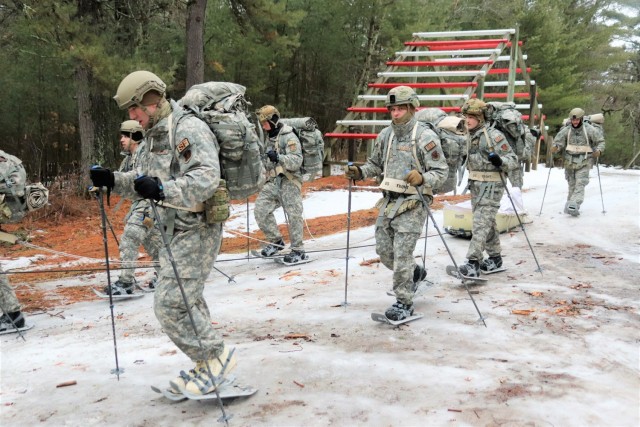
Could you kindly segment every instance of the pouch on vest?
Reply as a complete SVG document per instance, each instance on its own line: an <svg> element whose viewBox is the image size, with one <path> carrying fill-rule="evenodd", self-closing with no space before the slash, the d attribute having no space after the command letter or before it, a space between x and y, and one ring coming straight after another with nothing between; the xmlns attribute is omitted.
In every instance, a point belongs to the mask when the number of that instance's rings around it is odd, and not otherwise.
<svg viewBox="0 0 640 427"><path fill-rule="evenodd" d="M227 189L225 180L221 179L219 184L212 197L204 202L206 222L209 224L216 224L225 222L230 217L230 198L228 189Z"/></svg>

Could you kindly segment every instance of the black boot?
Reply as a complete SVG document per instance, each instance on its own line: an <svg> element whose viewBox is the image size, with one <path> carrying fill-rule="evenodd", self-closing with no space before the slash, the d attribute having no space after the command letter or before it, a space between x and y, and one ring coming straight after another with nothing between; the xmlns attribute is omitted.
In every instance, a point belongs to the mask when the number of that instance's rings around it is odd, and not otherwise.
<svg viewBox="0 0 640 427"><path fill-rule="evenodd" d="M3 314L0 318L0 332L2 332L10 329L14 329L14 323L16 328L21 328L25 326L25 320L23 315L21 311L16 311L18 312L14 312Z"/></svg>
<svg viewBox="0 0 640 427"><path fill-rule="evenodd" d="M482 261L480 265L480 267L481 271L486 272L490 272L501 268L503 264L502 260L501 255L496 255L498 256L492 256Z"/></svg>
<svg viewBox="0 0 640 427"><path fill-rule="evenodd" d="M304 250L291 250L291 252L285 255L283 259L283 262L287 264L294 264L307 259L307 257Z"/></svg>
<svg viewBox="0 0 640 427"><path fill-rule="evenodd" d="M275 255L284 249L285 245L284 241L281 238L279 241L271 243L261 250L261 255L264 257L271 257Z"/></svg>
<svg viewBox="0 0 640 427"><path fill-rule="evenodd" d="M468 277L479 277L480 273L480 263L476 260L468 260L467 263L459 267L459 271L463 276Z"/></svg>
<svg viewBox="0 0 640 427"><path fill-rule="evenodd" d="M412 316L414 311L412 304L411 305L407 305L398 301L393 304L390 308L385 311L385 316L389 319L395 321L403 320L408 317Z"/></svg>

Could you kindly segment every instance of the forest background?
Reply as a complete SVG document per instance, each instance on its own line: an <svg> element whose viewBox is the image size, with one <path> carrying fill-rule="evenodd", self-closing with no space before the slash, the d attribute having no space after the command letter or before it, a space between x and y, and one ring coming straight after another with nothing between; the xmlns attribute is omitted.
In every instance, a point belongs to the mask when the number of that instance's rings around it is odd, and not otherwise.
<svg viewBox="0 0 640 427"><path fill-rule="evenodd" d="M536 81L550 135L554 135L571 108L582 107L589 114L604 113L607 149L601 162L616 165L639 164L632 161L640 140L640 3L633 0L377 0L70 0L1 0L0 13L0 148L23 159L32 181L61 182L61 177L78 176L79 188L88 182L84 176L92 163L114 168L120 163L119 124L127 118L111 99L124 75L141 68L157 73L168 85L168 96L178 100L190 85L204 81L231 81L247 86L247 98L256 108L265 104L277 105L284 117L314 116L323 132L330 132L357 96L415 32L518 28L532 76Z"/></svg>

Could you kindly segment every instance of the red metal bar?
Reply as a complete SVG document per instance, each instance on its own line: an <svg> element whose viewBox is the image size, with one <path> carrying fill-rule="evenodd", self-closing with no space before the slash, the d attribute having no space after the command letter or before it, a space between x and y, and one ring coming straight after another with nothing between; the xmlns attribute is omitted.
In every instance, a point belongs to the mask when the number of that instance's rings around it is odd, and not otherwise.
<svg viewBox="0 0 640 427"><path fill-rule="evenodd" d="M469 60L460 59L458 60L436 61L390 61L386 62L386 65L391 66L413 66L417 67L446 66L467 66L492 64L495 62L491 60Z"/></svg>
<svg viewBox="0 0 640 427"><path fill-rule="evenodd" d="M457 41L441 42L444 44L433 44L437 42L429 41L414 41L404 42L404 45L409 46L416 46L429 47L430 50L438 51L439 50L455 50L472 49L495 48L501 43L505 43L507 47L511 47L511 42L507 42L507 40L490 41L466 40L455 40ZM519 41L517 45L522 46L522 41Z"/></svg>
<svg viewBox="0 0 640 427"><path fill-rule="evenodd" d="M494 43L483 43L485 44L469 45L470 44L463 45L463 44L451 46L446 45L429 47L430 52L431 51L454 50L484 49L492 49L497 48L498 45ZM511 41L504 46L509 47L511 46Z"/></svg>
<svg viewBox="0 0 640 427"><path fill-rule="evenodd" d="M372 133L373 134L351 133L326 133L324 136L327 138L351 139L374 139L376 138L378 134Z"/></svg>
<svg viewBox="0 0 640 427"><path fill-rule="evenodd" d="M366 113L388 113L387 107L348 107L346 110L351 112ZM431 107L432 108L438 108L446 112L456 112L460 111L460 106L454 107ZM425 109L429 107L419 107L417 110Z"/></svg>
<svg viewBox="0 0 640 427"><path fill-rule="evenodd" d="M497 93L484 93L483 98L499 99L500 98L507 98L507 93L505 92L501 92ZM530 93L526 92L521 92L519 93L514 93L514 97L517 98L529 98ZM473 98L477 97L477 93L476 95L475 93L470 96Z"/></svg>
<svg viewBox="0 0 640 427"><path fill-rule="evenodd" d="M431 46L452 45L467 44L490 43L497 44L510 41L507 39L469 39L467 40L442 40L420 41L415 41L405 42L405 46L408 43L421 43L419 44L412 44L418 46Z"/></svg>
<svg viewBox="0 0 640 427"><path fill-rule="evenodd" d="M488 74L507 74L509 73L509 69L507 68L493 68L488 71ZM519 68L516 68L516 73L521 73L523 69ZM526 69L527 73L531 73L531 69L532 68L528 67Z"/></svg>
<svg viewBox="0 0 640 427"><path fill-rule="evenodd" d="M368 86L370 88L381 88L390 89L399 86L408 86L414 88L450 88L473 87L477 87L478 83L476 82L448 82L444 83L369 83Z"/></svg>
<svg viewBox="0 0 640 427"><path fill-rule="evenodd" d="M529 120L530 116L531 115L522 115L522 119L525 120ZM546 115L543 114L543 120L546 120ZM535 116L535 119L538 119L538 116Z"/></svg>

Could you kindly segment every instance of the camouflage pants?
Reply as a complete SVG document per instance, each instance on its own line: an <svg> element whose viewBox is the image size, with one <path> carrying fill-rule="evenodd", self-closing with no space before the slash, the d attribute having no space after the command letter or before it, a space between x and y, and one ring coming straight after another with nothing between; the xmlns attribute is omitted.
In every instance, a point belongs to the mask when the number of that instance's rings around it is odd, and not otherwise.
<svg viewBox="0 0 640 427"><path fill-rule="evenodd" d="M579 208L583 202L585 189L589 182L589 175L591 164L588 163L577 169L569 169L565 168L565 177L568 183L568 193L567 202L575 202Z"/></svg>
<svg viewBox="0 0 640 427"><path fill-rule="evenodd" d="M199 228L185 231L175 230L170 242L170 246L194 321L202 345L201 349L170 261L167 250L164 246L159 250L160 273L154 296L154 308L155 314L164 331L181 350L194 361L211 359L220 354L224 346L222 338L212 326L210 312L203 296L204 284L212 269L222 241L222 224L203 225Z"/></svg>
<svg viewBox="0 0 640 427"><path fill-rule="evenodd" d="M121 239L119 247L120 253L120 259L122 263L122 269L118 280L124 283L132 283L135 279L134 273L140 245L143 245L147 253L154 261L158 261L158 253L162 243L161 236L157 228L152 226L149 229L143 222L145 217L143 211L134 211L129 214ZM155 271L159 271L158 266Z"/></svg>
<svg viewBox="0 0 640 427"><path fill-rule="evenodd" d="M413 301L412 285L413 281L413 274L416 264L413 254L427 216L426 210L421 206L401 213L392 219L385 218L380 226L376 226L375 232L376 244L376 251L383 265L393 271L393 289L396 295L396 299L401 303L411 305Z"/></svg>
<svg viewBox="0 0 640 427"><path fill-rule="evenodd" d="M466 257L470 260L482 261L484 257L483 253L486 251L489 256L496 256L501 254L501 249L499 235L496 223L496 215L500 205L500 201L504 192L504 188L501 182L492 182L470 181L469 187L472 197L472 209L473 213L472 236Z"/></svg>
<svg viewBox="0 0 640 427"><path fill-rule="evenodd" d="M288 179L279 177L265 184L258 196L255 203L254 214L255 219L260 229L265 235L266 239L271 242L276 242L283 238L279 230L273 213L277 208L282 207L288 222L288 227L291 244L291 249L299 250L303 250L303 227L304 225L302 196L301 191L296 184Z"/></svg>
<svg viewBox="0 0 640 427"><path fill-rule="evenodd" d="M5 274L0 274L0 309L5 313L11 313L16 312L21 310L21 306L16 296L15 291L11 287L9 283L8 276ZM3 271L0 265L0 273L4 272Z"/></svg>

